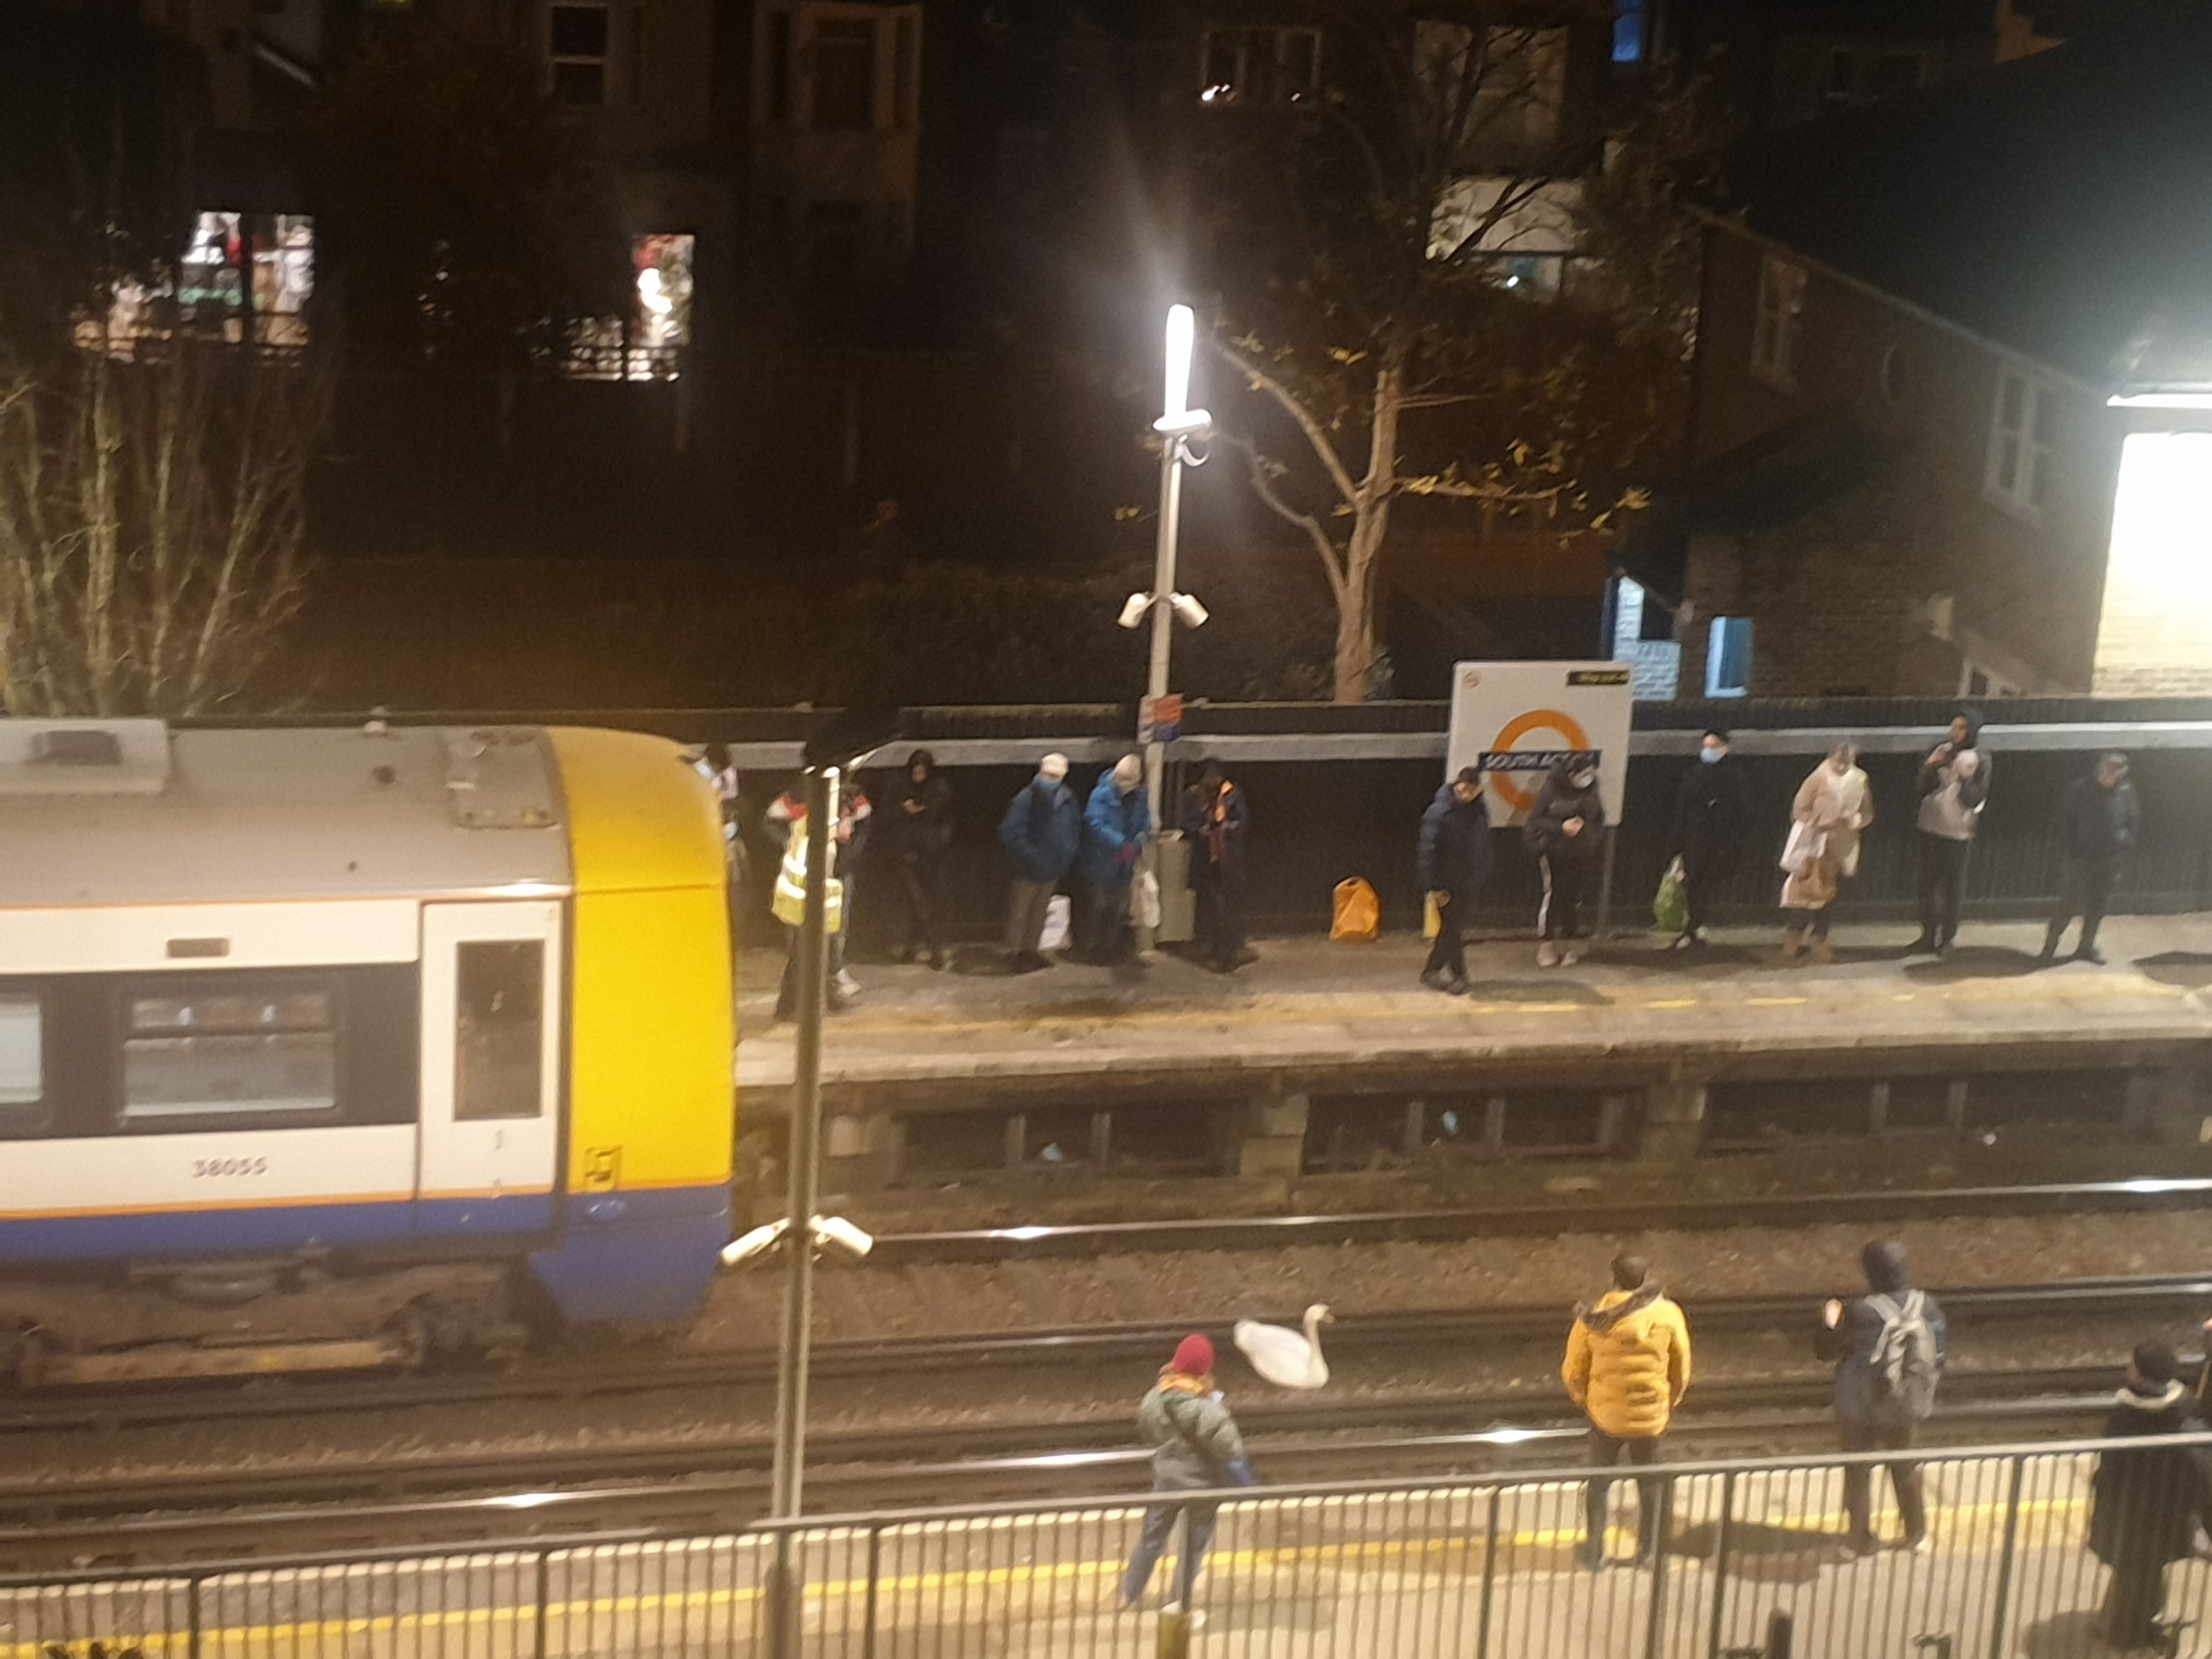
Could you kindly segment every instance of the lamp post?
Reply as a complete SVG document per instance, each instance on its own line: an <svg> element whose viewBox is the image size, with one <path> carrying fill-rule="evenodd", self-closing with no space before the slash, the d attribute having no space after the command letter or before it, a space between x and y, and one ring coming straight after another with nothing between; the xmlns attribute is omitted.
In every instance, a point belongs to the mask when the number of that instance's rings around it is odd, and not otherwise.
<svg viewBox="0 0 2212 1659"><path fill-rule="evenodd" d="M1182 470L1192 462L1188 446L1212 431L1210 414L1187 406L1196 328L1191 307L1176 303L1168 311L1165 334L1164 413L1152 425L1163 438L1161 493L1154 583L1150 594L1132 594L1121 616L1121 625L1133 629L1150 611L1152 627L1147 694L1154 707L1169 692L1172 628L1176 617L1194 628L1206 621L1206 612L1194 598L1175 592ZM1164 745L1156 738L1146 742L1146 760L1147 800L1156 832L1161 822L1164 763Z"/></svg>

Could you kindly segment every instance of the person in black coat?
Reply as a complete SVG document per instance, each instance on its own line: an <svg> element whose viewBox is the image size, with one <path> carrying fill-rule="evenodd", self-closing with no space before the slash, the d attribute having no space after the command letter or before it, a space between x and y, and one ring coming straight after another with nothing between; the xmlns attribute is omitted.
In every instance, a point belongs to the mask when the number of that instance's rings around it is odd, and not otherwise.
<svg viewBox="0 0 2212 1659"><path fill-rule="evenodd" d="M1199 959L1218 973L1231 973L1247 960L1243 918L1245 850L1249 818L1242 790L1225 776L1218 763L1208 762L1197 783L1186 792L1182 829L1190 845L1189 881L1195 900L1194 948Z"/></svg>
<svg viewBox="0 0 2212 1659"><path fill-rule="evenodd" d="M2045 963L2054 960L2067 927L2077 915L2082 921L2075 957L2102 966L2106 961L2095 941L2124 860L2135 849L2139 834L2140 811L2125 755L2112 751L2100 757L2093 773L2075 779L2062 793L2056 825L2065 859L2060 893L2039 957Z"/></svg>
<svg viewBox="0 0 2212 1659"><path fill-rule="evenodd" d="M1578 962L1584 950L1583 908L1599 869L1606 820L1595 757L1568 754L1553 763L1522 830L1528 844L1538 856L1544 884L1539 917L1538 966L1547 968Z"/></svg>
<svg viewBox="0 0 2212 1659"><path fill-rule="evenodd" d="M1417 877L1439 917L1437 933L1420 975L1423 985L1452 994L1463 994L1468 983L1464 951L1464 929L1475 896L1489 877L1492 860L1489 817L1482 795L1482 775L1478 768L1467 767L1440 789L1422 817L1417 855Z"/></svg>
<svg viewBox="0 0 2212 1659"><path fill-rule="evenodd" d="M2194 1554L2199 1529L2212 1522L2212 1472L2203 1447L2149 1443L2141 1448L2103 1453L2092 1480L2092 1506L2088 1538L2091 1551L2112 1571L2105 1605L2108 1640L2119 1650L2157 1646L2166 1565ZM2175 1353L2163 1343L2139 1345L2104 1432L2106 1438L2161 1438L2203 1431L2203 1424L2194 1413Z"/></svg>
<svg viewBox="0 0 2212 1659"><path fill-rule="evenodd" d="M878 853L896 870L905 908L905 940L897 959L908 963L925 950L931 968L942 969L946 962L941 947L940 891L944 853L951 839L951 793L949 782L938 773L931 753L918 748L908 757L905 781L896 801L880 829Z"/></svg>
<svg viewBox="0 0 2212 1659"><path fill-rule="evenodd" d="M1732 757L1729 732L1712 727L1703 733L1698 760L1682 781L1677 793L1673 835L1674 855L1682 862L1687 915L1685 931L1673 944L1677 950L1710 942L1706 924L1712 899L1734 873L1746 839L1750 816L1749 794L1741 764Z"/></svg>

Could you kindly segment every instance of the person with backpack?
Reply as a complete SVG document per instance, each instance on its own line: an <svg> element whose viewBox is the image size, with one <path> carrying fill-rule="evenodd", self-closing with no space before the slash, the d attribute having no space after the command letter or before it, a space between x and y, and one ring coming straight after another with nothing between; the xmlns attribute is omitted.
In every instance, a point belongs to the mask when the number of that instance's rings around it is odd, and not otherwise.
<svg viewBox="0 0 2212 1659"><path fill-rule="evenodd" d="M1841 1448L1846 1452L1911 1449L1920 1425L1930 1416L1948 1351L1948 1326L1936 1298L1910 1286L1905 1249L1894 1241L1876 1240L1866 1244L1861 1256L1869 1292L1850 1302L1832 1298L1824 1305L1814 1345L1818 1358L1838 1359L1835 1397ZM1887 1464L1908 1549L1919 1552L1929 1546L1921 1466L1917 1461L1899 1459ZM1844 1495L1849 1523L1848 1547L1855 1555L1870 1553L1878 1547L1871 1524L1872 1466L1857 1462L1844 1469Z"/></svg>
<svg viewBox="0 0 2212 1659"><path fill-rule="evenodd" d="M2119 1652L2160 1647L2158 1620L2164 1604L2166 1568L2196 1553L2199 1528L2212 1528L2212 1464L2203 1446L2158 1443L2160 1438L2203 1432L2205 1425L2193 1410L2177 1356L2162 1342L2139 1345L2104 1431L2106 1439L2144 1439L2144 1445L2103 1453L2092 1478L2088 1547L2112 1571L2104 1606L2108 1642Z"/></svg>
<svg viewBox="0 0 2212 1659"><path fill-rule="evenodd" d="M1183 1339L1138 1407L1137 1427L1152 1448L1153 1490L1158 1493L1202 1491L1257 1485L1239 1431L1214 1380L1214 1346L1205 1335L1193 1333ZM1182 1549L1177 1559L1174 1595L1166 1610L1173 1613L1188 1609L1194 1582L1212 1541L1218 1505L1208 1502L1164 1502L1149 1506L1121 1585L1122 1606L1133 1609L1142 1601L1160 1554L1164 1553L1179 1517L1186 1521Z"/></svg>
<svg viewBox="0 0 2212 1659"><path fill-rule="evenodd" d="M1417 851L1417 878L1436 910L1438 930L1420 975L1421 984L1449 994L1463 994L1468 986L1463 937L1475 897L1489 878L1492 863L1491 826L1482 793L1483 775L1478 767L1466 767L1440 789L1421 819Z"/></svg>
<svg viewBox="0 0 2212 1659"><path fill-rule="evenodd" d="M1043 756L1034 779L1011 799L1000 826L1000 840L1012 868L1006 942L1010 966L1018 972L1048 967L1040 946L1052 897L1076 858L1082 837L1082 811L1074 793L1066 783L1069 763L1066 756L1056 752Z"/></svg>
<svg viewBox="0 0 2212 1659"><path fill-rule="evenodd" d="M1690 1339L1682 1310L1650 1280L1644 1259L1623 1253L1611 1262L1613 1287L1594 1304L1577 1305L1560 1372L1571 1400L1590 1418L1589 1462L1608 1469L1623 1459L1642 1469L1661 1462L1661 1442L1692 1378ZM1636 1565L1649 1565L1656 1555L1668 1499L1665 1477L1640 1474ZM1598 1475L1586 1486L1585 1538L1576 1552L1578 1565L1593 1570L1603 1565L1611 1478Z"/></svg>

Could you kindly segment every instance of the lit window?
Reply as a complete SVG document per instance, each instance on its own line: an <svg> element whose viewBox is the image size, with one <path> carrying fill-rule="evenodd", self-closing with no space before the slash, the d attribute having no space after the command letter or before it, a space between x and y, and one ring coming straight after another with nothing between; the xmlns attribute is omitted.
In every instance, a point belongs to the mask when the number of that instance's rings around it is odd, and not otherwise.
<svg viewBox="0 0 2212 1659"><path fill-rule="evenodd" d="M550 45L553 90L560 102L579 106L602 106L606 100L610 26L607 4L556 3L549 10Z"/></svg>
<svg viewBox="0 0 2212 1659"><path fill-rule="evenodd" d="M46 1107L43 1068L43 1005L36 993L16 991L0 994L0 1138L35 1136L48 1127L52 1115Z"/></svg>
<svg viewBox="0 0 2212 1659"><path fill-rule="evenodd" d="M1616 0L1611 59L1615 64L1632 64L1643 63L1646 56L1648 17L1645 0Z"/></svg>
<svg viewBox="0 0 2212 1659"><path fill-rule="evenodd" d="M1217 26L1207 27L1202 34L1200 75L1200 101L1214 106L1281 106L1307 102L1319 88L1320 31L1306 27Z"/></svg>
<svg viewBox="0 0 2212 1659"><path fill-rule="evenodd" d="M2012 369L2000 369L1984 486L1990 499L2013 510L2031 514L2045 505L2051 463L2056 410L2056 390Z"/></svg>
<svg viewBox="0 0 2212 1659"><path fill-rule="evenodd" d="M1718 698L1747 696L1749 693L1753 643L1753 619L1741 617L1716 617L1710 623L1707 642L1705 672L1705 695Z"/></svg>
<svg viewBox="0 0 2212 1659"><path fill-rule="evenodd" d="M274 985L133 996L127 1004L128 1023L124 1042L124 1120L132 1121L216 1115L277 1115L332 1111L336 1106L336 1034L332 997L327 990Z"/></svg>
<svg viewBox="0 0 2212 1659"><path fill-rule="evenodd" d="M695 240L689 233L638 237L633 246L636 313L626 370L632 380L674 379L678 376L681 350L690 343Z"/></svg>
<svg viewBox="0 0 2212 1659"><path fill-rule="evenodd" d="M811 42L812 125L818 131L871 131L876 126L876 21L872 19L819 21L814 26Z"/></svg>
<svg viewBox="0 0 2212 1659"><path fill-rule="evenodd" d="M1749 365L1754 375L1780 387L1790 387L1795 384L1796 359L1806 288L1806 269L1776 254L1768 253L1761 265Z"/></svg>
<svg viewBox="0 0 2212 1659"><path fill-rule="evenodd" d="M460 943L458 946L454 1116L459 1121L537 1117L542 1109L544 943L540 940Z"/></svg>

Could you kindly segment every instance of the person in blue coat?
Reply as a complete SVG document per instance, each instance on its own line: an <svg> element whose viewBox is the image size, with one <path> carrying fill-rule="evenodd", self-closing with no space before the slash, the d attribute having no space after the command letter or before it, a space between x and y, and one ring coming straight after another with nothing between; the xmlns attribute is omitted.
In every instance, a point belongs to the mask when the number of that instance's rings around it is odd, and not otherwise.
<svg viewBox="0 0 2212 1659"><path fill-rule="evenodd" d="M1104 965L1121 962L1128 953L1131 892L1138 863L1151 837L1152 825L1149 805L1143 790L1143 763L1137 755L1124 756L1094 787L1085 811L1081 867L1088 888L1091 918L1087 943L1093 960Z"/></svg>
<svg viewBox="0 0 2212 1659"><path fill-rule="evenodd" d="M1082 813L1075 795L1065 782L1069 763L1065 755L1053 752L1042 757L1036 777L1012 799L1000 825L1000 840L1013 868L1006 945L1012 967L1024 971L1049 966L1039 947L1051 897L1074 862L1083 836Z"/></svg>

